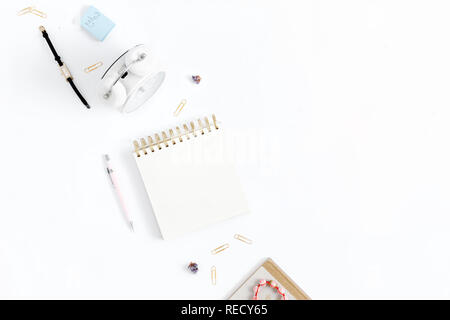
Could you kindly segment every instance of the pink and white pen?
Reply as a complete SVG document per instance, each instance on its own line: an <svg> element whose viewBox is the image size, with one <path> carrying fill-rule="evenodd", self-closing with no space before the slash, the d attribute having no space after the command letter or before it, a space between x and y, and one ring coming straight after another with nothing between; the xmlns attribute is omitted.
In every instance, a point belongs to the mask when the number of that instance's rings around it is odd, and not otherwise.
<svg viewBox="0 0 450 320"><path fill-rule="evenodd" d="M115 191L120 204L121 208L126 219L130 226L132 231L134 231L133 222L131 219L130 215L125 204L122 194L119 188L115 174L113 169L111 168L109 155L105 154L104 156L106 163L106 167L108 175L111 181L113 187Z"/></svg>

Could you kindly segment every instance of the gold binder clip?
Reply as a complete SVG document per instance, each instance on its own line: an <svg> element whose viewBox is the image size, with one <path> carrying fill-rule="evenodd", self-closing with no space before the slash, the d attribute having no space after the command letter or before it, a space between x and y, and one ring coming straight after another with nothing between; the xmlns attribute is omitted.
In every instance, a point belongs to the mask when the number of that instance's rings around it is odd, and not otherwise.
<svg viewBox="0 0 450 320"><path fill-rule="evenodd" d="M228 247L229 249L229 244L227 243L225 244L220 246L212 250L211 253L214 255L223 251L227 249Z"/></svg>
<svg viewBox="0 0 450 320"><path fill-rule="evenodd" d="M243 236L239 234L235 234L234 237L236 239L248 244L252 244L252 240L247 238L248 237Z"/></svg>
<svg viewBox="0 0 450 320"><path fill-rule="evenodd" d="M101 62L98 62L92 65L85 68L84 71L87 73L91 72L97 69L103 65L103 62L99 61Z"/></svg>
<svg viewBox="0 0 450 320"><path fill-rule="evenodd" d="M176 109L174 113L174 116L178 116L179 114L182 110L186 104L187 103L186 99L183 99L180 103Z"/></svg>
<svg viewBox="0 0 450 320"><path fill-rule="evenodd" d="M212 285L216 285L216 268L217 267L213 266L211 268L211 277Z"/></svg>
<svg viewBox="0 0 450 320"><path fill-rule="evenodd" d="M34 8L32 8L31 13L43 18L47 18L47 14Z"/></svg>

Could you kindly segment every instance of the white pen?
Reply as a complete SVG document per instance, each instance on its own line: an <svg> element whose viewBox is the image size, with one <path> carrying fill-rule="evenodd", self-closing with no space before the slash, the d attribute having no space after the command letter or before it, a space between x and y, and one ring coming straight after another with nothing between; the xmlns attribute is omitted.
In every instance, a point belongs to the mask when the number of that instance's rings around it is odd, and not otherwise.
<svg viewBox="0 0 450 320"><path fill-rule="evenodd" d="M132 231L134 231L133 222L131 219L130 215L125 204L122 194L119 188L115 174L113 169L111 168L109 155L105 154L104 157L106 162L106 166L107 172L117 196L122 210L125 217L130 226Z"/></svg>

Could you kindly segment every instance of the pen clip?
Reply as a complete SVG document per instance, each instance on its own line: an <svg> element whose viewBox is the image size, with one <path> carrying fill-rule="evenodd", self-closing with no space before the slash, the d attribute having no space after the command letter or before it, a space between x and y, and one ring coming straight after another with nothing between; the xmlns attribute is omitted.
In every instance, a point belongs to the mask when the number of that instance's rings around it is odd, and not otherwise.
<svg viewBox="0 0 450 320"><path fill-rule="evenodd" d="M112 169L108 167L107 166L107 170L106 168L108 175L108 176L110 179L111 183L113 186L114 188L115 186L114 181L112 177L113 169Z"/></svg>

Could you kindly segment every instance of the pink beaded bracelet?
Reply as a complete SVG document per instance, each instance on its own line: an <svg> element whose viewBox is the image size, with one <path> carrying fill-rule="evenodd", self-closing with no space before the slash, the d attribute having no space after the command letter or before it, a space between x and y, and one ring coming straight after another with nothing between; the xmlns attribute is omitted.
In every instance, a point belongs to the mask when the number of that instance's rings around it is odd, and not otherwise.
<svg viewBox="0 0 450 320"><path fill-rule="evenodd" d="M280 300L287 300L287 298L286 293L284 289L278 286L278 284L274 281L272 280L268 281L264 280L260 280L258 285L256 285L253 289L254 294L253 299L254 300L258 300L258 295L261 287L268 286L269 286L275 289L280 296L281 294L282 299Z"/></svg>

